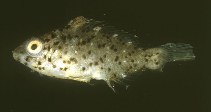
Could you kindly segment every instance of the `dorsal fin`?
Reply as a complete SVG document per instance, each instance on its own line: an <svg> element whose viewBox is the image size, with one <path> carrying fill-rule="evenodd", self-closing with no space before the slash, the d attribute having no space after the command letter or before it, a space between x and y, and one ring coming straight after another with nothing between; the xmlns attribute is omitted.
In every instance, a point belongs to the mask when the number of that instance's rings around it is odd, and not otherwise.
<svg viewBox="0 0 211 112"><path fill-rule="evenodd" d="M78 16L80 17L77 17L72 20L68 23L68 28L72 31L78 34L88 33L89 32L93 31L96 27L100 27L101 28L100 32L101 34L106 36L108 37L112 37L114 34L118 35L118 38L126 42L130 42L136 45L137 45L137 48L140 44L140 42L143 43L139 40L141 39L137 36L129 33L123 30L120 30L113 26L111 26L104 23L106 22L101 21L97 21L93 19L88 19L82 16Z"/></svg>

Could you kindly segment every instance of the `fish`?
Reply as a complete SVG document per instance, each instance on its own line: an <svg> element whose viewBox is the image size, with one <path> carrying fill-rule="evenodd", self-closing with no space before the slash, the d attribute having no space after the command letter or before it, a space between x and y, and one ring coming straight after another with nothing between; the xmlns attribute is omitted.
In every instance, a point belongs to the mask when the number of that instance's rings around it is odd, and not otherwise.
<svg viewBox="0 0 211 112"><path fill-rule="evenodd" d="M148 48L143 47L138 36L130 34L122 30L119 30L114 27L106 25L104 22L86 18L82 16L78 16L80 17L73 18L64 28L60 29L56 29L40 36L33 36L29 39L24 42L12 51L14 59L19 62L32 69L32 70L44 75L61 79L65 79L78 81L88 83L92 80L102 80L106 82L110 88L114 90L115 84L121 83L125 79L135 73L141 73L147 70L153 70L162 71L162 69L166 63L178 61L187 61L194 60L195 56L193 52L193 48L190 44L180 43L167 43L156 47Z"/></svg>

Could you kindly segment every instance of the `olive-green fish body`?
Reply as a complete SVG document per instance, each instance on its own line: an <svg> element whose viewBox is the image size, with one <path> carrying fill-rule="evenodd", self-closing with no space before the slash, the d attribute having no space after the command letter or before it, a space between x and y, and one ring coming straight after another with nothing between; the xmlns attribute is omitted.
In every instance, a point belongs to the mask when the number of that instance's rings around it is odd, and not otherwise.
<svg viewBox="0 0 211 112"><path fill-rule="evenodd" d="M34 37L28 40L21 45L13 51L13 55L14 59L19 61L27 66L32 69L42 74L53 77L65 79L70 79L85 82L89 82L91 79L102 80L106 81L111 88L112 86L110 82L118 82L128 76L135 72L142 71L148 69L157 70L161 70L167 62L185 60L183 61L195 59L195 57L192 51L192 47L188 44L178 44L168 43L164 45L155 48L143 49L128 38L138 38L136 37L124 32L125 31L116 30L112 27L104 26L100 21L96 21L91 19L87 19L83 17L78 17L70 21L70 22L65 28L61 30L57 30L47 33L40 37Z"/></svg>

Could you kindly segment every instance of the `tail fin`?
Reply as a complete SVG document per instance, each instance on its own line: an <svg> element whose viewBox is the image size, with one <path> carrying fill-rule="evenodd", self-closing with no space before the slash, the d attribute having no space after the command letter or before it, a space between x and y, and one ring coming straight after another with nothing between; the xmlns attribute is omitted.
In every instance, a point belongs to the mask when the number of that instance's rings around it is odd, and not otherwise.
<svg viewBox="0 0 211 112"><path fill-rule="evenodd" d="M171 43L167 43L167 44L160 46L163 48L167 51L168 60L166 60L170 62L173 61L181 61L194 60L195 58L195 56L193 52L193 47L191 45L182 43L177 44Z"/></svg>

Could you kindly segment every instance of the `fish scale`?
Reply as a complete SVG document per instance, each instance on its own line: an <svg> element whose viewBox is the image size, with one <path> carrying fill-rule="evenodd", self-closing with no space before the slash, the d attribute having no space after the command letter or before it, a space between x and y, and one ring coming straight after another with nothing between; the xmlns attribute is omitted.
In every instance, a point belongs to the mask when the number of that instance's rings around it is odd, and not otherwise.
<svg viewBox="0 0 211 112"><path fill-rule="evenodd" d="M38 37L34 37L28 40L19 46L13 51L13 55L14 59L24 64L30 68L42 74L53 77L64 79L69 79L84 82L89 82L91 79L102 80L106 81L109 86L113 89L113 83L111 82L121 83L121 80L134 73L146 70L161 70L167 62L193 60L195 57L192 50L193 47L191 45L182 43L177 44L169 43L159 46L155 48L143 48L136 44L139 40L137 36L133 36L125 31L120 30L116 30L112 27L106 26L101 22L86 18L81 16L73 19L68 24L65 28L61 30L57 30L47 33L42 36Z"/></svg>

